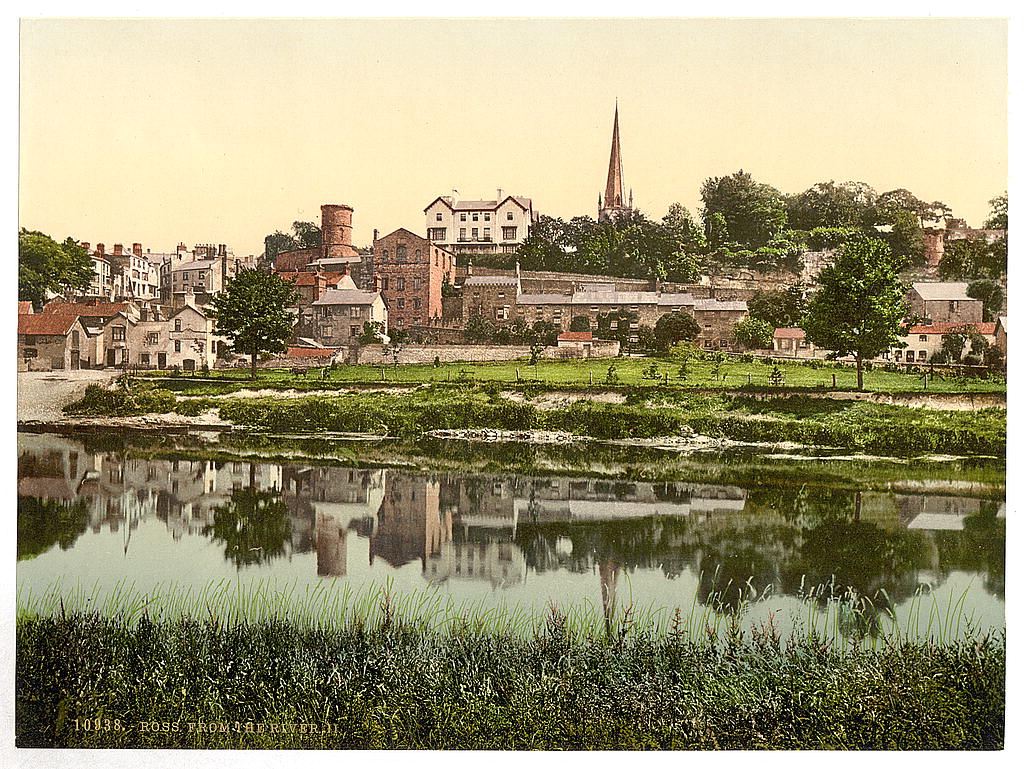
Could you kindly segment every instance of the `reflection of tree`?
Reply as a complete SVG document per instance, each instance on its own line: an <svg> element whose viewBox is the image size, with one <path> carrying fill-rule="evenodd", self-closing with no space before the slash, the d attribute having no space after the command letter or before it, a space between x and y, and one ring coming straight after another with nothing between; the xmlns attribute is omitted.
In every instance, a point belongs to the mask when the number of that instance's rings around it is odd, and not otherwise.
<svg viewBox="0 0 1024 769"><path fill-rule="evenodd" d="M876 611L888 609L913 596L919 586L918 571L929 567L931 557L924 533L902 529L883 529L872 523L853 521L826 523L804 531L804 539L798 558L786 565L785 586L789 592L796 592L802 584L809 587L834 583L839 592L852 587L857 593L870 599L864 618L866 631L877 627Z"/></svg>
<svg viewBox="0 0 1024 769"><path fill-rule="evenodd" d="M58 544L62 550L69 550L78 538L87 528L90 521L87 500L79 499L71 503L34 497L19 497L17 517L17 560L23 560L33 558L49 550L54 544Z"/></svg>
<svg viewBox="0 0 1024 769"><path fill-rule="evenodd" d="M228 504L213 508L213 523L203 528L203 534L223 542L225 547L225 557L238 567L262 563L282 555L291 534L291 524L287 506L280 492L271 490L263 491L251 486L234 490Z"/></svg>
<svg viewBox="0 0 1024 769"><path fill-rule="evenodd" d="M997 517L999 503L990 501L983 501L979 512L964 519L963 532L935 532L940 569L945 574L955 569L983 573L985 587L990 592L1000 597L1005 596L1005 522Z"/></svg>

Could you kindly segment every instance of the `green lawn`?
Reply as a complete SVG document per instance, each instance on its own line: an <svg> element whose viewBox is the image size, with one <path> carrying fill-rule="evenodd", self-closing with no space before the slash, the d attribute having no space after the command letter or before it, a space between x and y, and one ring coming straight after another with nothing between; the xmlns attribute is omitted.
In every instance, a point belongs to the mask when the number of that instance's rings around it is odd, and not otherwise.
<svg viewBox="0 0 1024 769"><path fill-rule="evenodd" d="M624 385L634 386L659 385L669 384L685 388L737 388L741 386L856 389L856 373L854 368L825 362L817 369L804 364L779 362L773 365L730 359L718 365L708 360L690 360L685 379L681 378L679 364L660 358L617 358L585 360L542 360L533 367L525 360L493 362L455 362L435 366L428 364L405 364L396 366L344 365L328 371L326 381L322 377L322 369L311 369L303 378L288 370L260 369L258 378L262 384L271 386L294 382L361 383L381 382L396 383L416 383L458 381L514 383L518 380L553 386ZM874 369L863 374L866 391L885 392L1006 392L1006 382L1001 376L988 379L933 376L926 384L922 375ZM201 376L230 381L248 380L248 369L216 370ZM644 377L653 363L657 379ZM772 380L772 371L777 366L782 379ZM609 380L609 366L614 366L614 379Z"/></svg>

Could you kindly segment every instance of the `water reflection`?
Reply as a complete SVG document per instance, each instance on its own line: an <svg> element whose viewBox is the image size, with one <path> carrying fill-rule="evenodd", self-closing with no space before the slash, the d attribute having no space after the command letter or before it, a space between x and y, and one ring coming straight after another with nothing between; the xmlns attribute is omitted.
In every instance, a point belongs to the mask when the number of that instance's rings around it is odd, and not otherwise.
<svg viewBox="0 0 1024 769"><path fill-rule="evenodd" d="M122 448L85 447L79 440L57 435L21 435L19 446L18 561L47 554L59 572L61 556L92 534L120 535L119 548L128 555L140 523L159 521L169 535L170 546L144 543L145 557L187 571L189 563L176 563L175 543L200 540L210 543L233 570L276 569L302 555L319 577L346 577L362 557L365 568L418 571L423 581L459 593L475 585L495 591L524 589L530 575L563 574L589 578L609 617L620 603L623 573L655 576L667 595L682 574L693 576L696 601L734 608L746 596L767 591L796 595L807 585L831 582L897 603L957 570L979 576L985 592L1001 599L1004 591L1005 509L1000 503L972 497L856 491L819 486L625 481L573 477L485 476L188 458L148 458L129 454Z"/></svg>

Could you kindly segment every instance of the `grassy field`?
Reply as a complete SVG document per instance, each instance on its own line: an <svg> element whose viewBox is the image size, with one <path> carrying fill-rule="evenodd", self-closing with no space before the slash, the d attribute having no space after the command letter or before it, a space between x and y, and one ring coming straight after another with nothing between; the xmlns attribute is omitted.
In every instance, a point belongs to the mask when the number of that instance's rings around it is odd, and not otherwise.
<svg viewBox="0 0 1024 769"><path fill-rule="evenodd" d="M575 635L555 608L541 628L528 638L455 626L447 632L425 632L392 620L371 626L311 627L273 620L226 625L214 620L128 621L91 614L19 617L17 624L15 743L20 747L99 748L680 749L1000 749L1004 743L1005 643L1002 637L978 637L939 643L897 641L873 649L830 645L811 633L784 642L770 625L746 636L735 628L721 638L669 631L660 635L637 633L624 624L606 635Z"/></svg>
<svg viewBox="0 0 1024 769"><path fill-rule="evenodd" d="M680 375L680 365L663 358L625 358L578 360L541 360L532 367L527 361L446 363L436 367L429 364L405 364L396 366L342 365L328 370L324 379L323 369L311 369L303 377L282 369L260 369L258 383L264 387L287 386L313 387L358 383L421 383L462 382L535 383L545 386L655 386L668 384L680 388L738 388L746 386L769 389L796 388L856 389L856 372L852 367L817 360L812 365L777 361L773 364L730 358L718 364L710 360L694 359L688 363L684 379ZM922 374L885 371L875 368L864 373L865 390L875 392L1006 392L1005 378L993 376L987 379L935 375L926 384ZM224 369L202 374L201 378L241 383L250 387L248 369ZM182 387L191 377L182 374ZM154 372L155 376L165 377L167 372ZM776 367L781 376L772 378Z"/></svg>

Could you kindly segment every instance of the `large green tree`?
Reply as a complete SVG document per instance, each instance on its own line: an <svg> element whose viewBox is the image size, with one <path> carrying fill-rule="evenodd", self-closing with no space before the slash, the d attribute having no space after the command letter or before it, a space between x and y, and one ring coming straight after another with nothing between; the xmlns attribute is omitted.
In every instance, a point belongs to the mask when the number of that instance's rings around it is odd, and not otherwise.
<svg viewBox="0 0 1024 769"><path fill-rule="evenodd" d="M263 272L255 269L243 269L227 283L224 291L215 296L211 304L211 313L216 325L217 333L229 339L235 352L251 356L251 377L255 379L259 354L284 352L286 340L291 336L295 320L292 308L300 298L291 281L285 281L275 274Z"/></svg>
<svg viewBox="0 0 1024 769"><path fill-rule="evenodd" d="M874 357L899 344L901 324L906 314L905 287L900 279L900 273L907 263L882 242L871 238L861 238L849 242L842 248L834 262L823 270L816 279L818 289L812 296L801 324L809 341L822 348L830 350L829 358L853 356L856 362L858 390L863 389L863 361Z"/></svg>
<svg viewBox="0 0 1024 769"><path fill-rule="evenodd" d="M785 290L759 291L747 301L748 313L750 317L767 323L772 329L792 327L798 324L805 310L805 304L803 296L803 287L798 285Z"/></svg>
<svg viewBox="0 0 1024 769"><path fill-rule="evenodd" d="M991 208L990 216L984 223L985 229L1008 229L1008 196L1005 192L1003 195L995 197L989 201Z"/></svg>
<svg viewBox="0 0 1024 769"><path fill-rule="evenodd" d="M771 349L773 344L774 328L766 322L755 318L749 317L735 324L734 332L737 342L747 349Z"/></svg>
<svg viewBox="0 0 1024 769"><path fill-rule="evenodd" d="M988 280L977 280L969 284L967 288L967 295L973 298L981 300L983 305L983 320L990 323L1002 311L1005 298L1005 294L1002 288L998 283Z"/></svg>
<svg viewBox="0 0 1024 769"><path fill-rule="evenodd" d="M657 321L653 329L655 349L665 353L673 346L681 342L693 342L701 332L701 327L691 314L684 312L672 312L661 316Z"/></svg>
<svg viewBox="0 0 1024 769"><path fill-rule="evenodd" d="M878 195L873 188L862 182L844 182L838 184L832 181L818 183L801 193L786 198L787 223L789 227L805 230L825 228L862 227L870 220Z"/></svg>
<svg viewBox="0 0 1024 769"><path fill-rule="evenodd" d="M87 252L70 237L60 244L44 233L22 228L19 233L19 259L18 266L19 288L19 300L31 301L38 311L47 298L47 294L59 294L69 291L83 291L89 287L93 276L92 262Z"/></svg>
<svg viewBox="0 0 1024 769"><path fill-rule="evenodd" d="M274 258L280 253L293 250L319 247L322 242L322 235L321 228L312 222L295 221L292 225L291 234L278 231L264 237L264 246L263 263L268 265L273 263Z"/></svg>
<svg viewBox="0 0 1024 769"><path fill-rule="evenodd" d="M730 237L744 247L757 248L766 245L786 227L786 215L783 197L779 191L769 185L756 182L749 173L740 170L731 176L708 178L701 187L702 217L706 226L715 214L721 214L725 221ZM709 245L712 239L709 235Z"/></svg>

